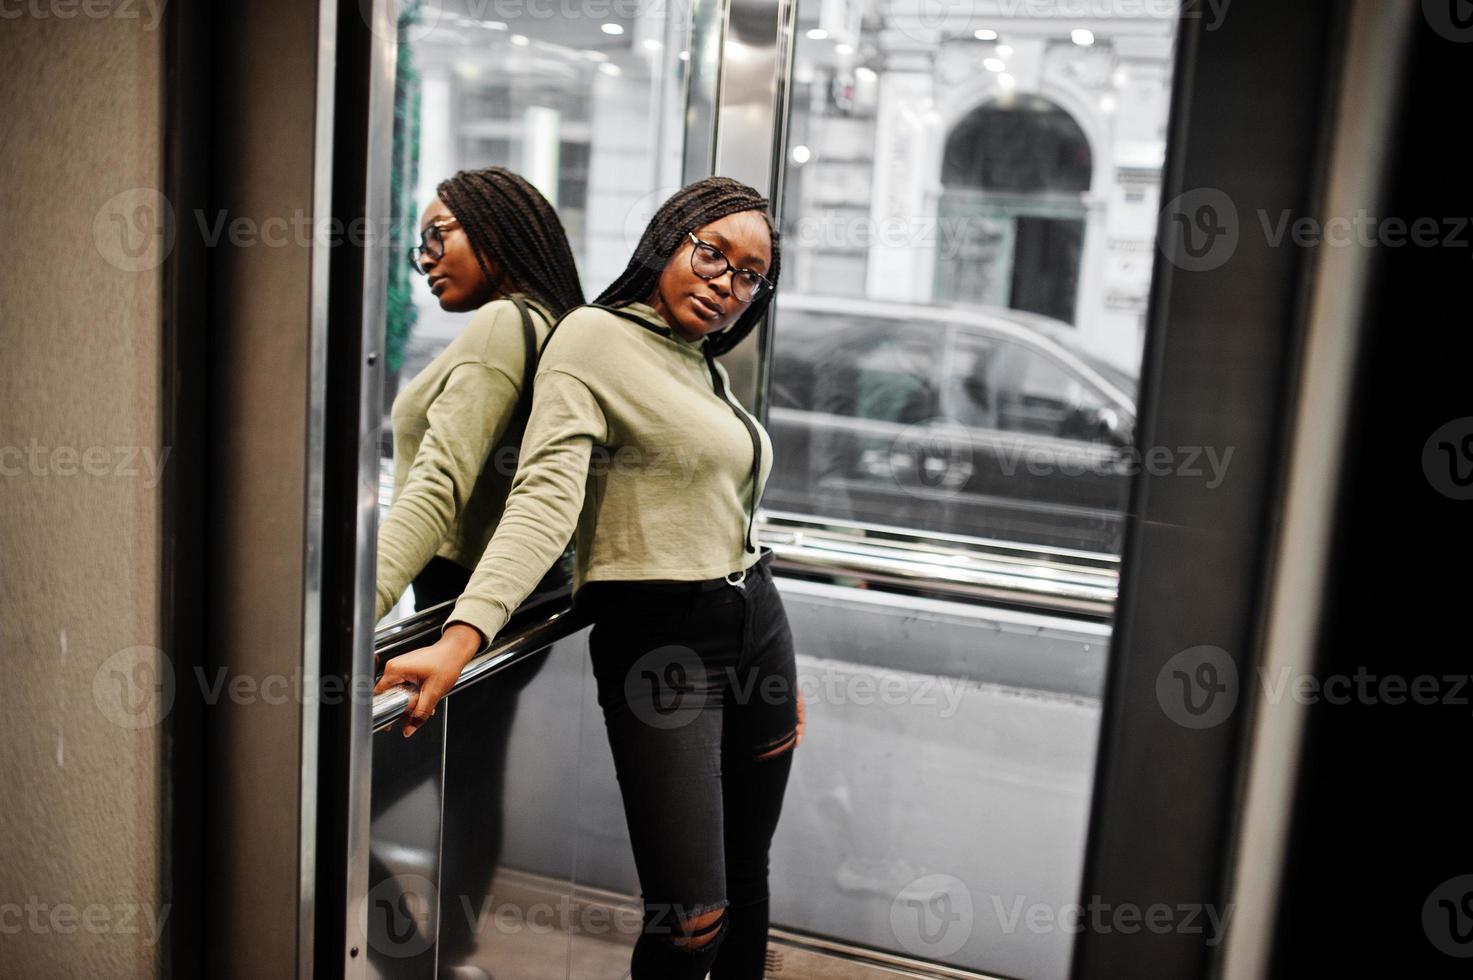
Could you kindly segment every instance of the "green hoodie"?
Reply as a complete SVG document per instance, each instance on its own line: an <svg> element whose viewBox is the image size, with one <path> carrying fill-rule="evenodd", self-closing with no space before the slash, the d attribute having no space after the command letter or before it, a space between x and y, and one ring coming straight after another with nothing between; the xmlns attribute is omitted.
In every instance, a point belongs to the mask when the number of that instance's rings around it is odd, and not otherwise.
<svg viewBox="0 0 1473 980"><path fill-rule="evenodd" d="M522 436L521 420L513 419L524 379L526 345L520 313L508 297L482 305L459 335L397 394L391 410L394 438L394 484L392 506L378 532L375 621L387 614L416 575L437 555L471 569L485 548L500 518L515 470L514 448ZM554 321L545 307L523 294L517 294L528 304L538 345L543 343Z"/></svg>
<svg viewBox="0 0 1473 980"><path fill-rule="evenodd" d="M546 345L535 376L532 413L523 439L521 459L501 519L465 590L446 623L467 623L491 641L576 534L575 591L594 580L691 580L712 578L752 566L760 556L751 526L754 508L771 469L772 447L763 426L729 394L730 380L723 366L705 353L706 336L692 343L677 335L650 306L635 302L616 312L593 306L578 307L565 316Z"/></svg>

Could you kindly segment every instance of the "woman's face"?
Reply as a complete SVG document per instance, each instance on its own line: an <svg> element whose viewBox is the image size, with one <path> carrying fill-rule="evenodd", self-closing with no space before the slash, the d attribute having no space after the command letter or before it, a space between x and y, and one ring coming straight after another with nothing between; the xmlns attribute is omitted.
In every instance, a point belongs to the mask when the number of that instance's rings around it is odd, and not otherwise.
<svg viewBox="0 0 1473 980"><path fill-rule="evenodd" d="M425 210L420 222L420 231L427 239L427 248L423 251L420 263L426 274L430 290L437 298L442 309L449 312L465 312L477 309L492 299L492 284L478 263L468 237L456 218L437 196ZM426 232L432 225L439 225L444 247L443 255L437 258L433 254L434 246ZM493 275L501 275L494 261L487 261Z"/></svg>
<svg viewBox="0 0 1473 980"><path fill-rule="evenodd" d="M755 211L736 212L693 230L696 237L720 249L733 268L712 279L702 278L693 271L691 259L695 246L687 235L665 265L650 303L676 332L689 341L696 341L705 334L722 329L734 322L746 311L750 303L737 300L732 291L734 269L746 269L765 276L771 263L771 233L762 215Z"/></svg>

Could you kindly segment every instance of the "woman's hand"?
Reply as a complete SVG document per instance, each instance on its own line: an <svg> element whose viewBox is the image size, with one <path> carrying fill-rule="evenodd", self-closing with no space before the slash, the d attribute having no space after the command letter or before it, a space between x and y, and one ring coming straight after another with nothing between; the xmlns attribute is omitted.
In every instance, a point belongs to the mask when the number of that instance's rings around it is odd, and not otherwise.
<svg viewBox="0 0 1473 980"><path fill-rule="evenodd" d="M432 716L439 701L452 689L465 666L483 646L483 637L479 630L462 623L452 623L435 644L395 657L387 662L384 672L372 691L376 696L406 683L411 686L402 735L408 737Z"/></svg>

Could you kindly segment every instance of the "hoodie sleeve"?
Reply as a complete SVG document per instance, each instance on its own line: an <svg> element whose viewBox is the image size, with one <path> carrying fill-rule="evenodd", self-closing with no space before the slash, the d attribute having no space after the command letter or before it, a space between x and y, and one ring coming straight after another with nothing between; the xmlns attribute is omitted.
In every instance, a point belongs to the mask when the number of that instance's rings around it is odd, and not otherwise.
<svg viewBox="0 0 1473 980"><path fill-rule="evenodd" d="M607 442L609 425L594 393L580 378L557 366L550 343L535 378L532 408L524 436L520 460L501 519L468 584L446 623L462 622L479 630L487 642L491 641L558 558L575 532L585 495L593 446Z"/></svg>
<svg viewBox="0 0 1473 980"><path fill-rule="evenodd" d="M452 367L425 413L426 428L404 482L380 528L377 540L376 597L375 622L387 614L413 579L437 553L459 516L464 512L488 457L504 438L521 395L523 338L520 314L511 302L495 301L478 311L456 342L466 349L466 359Z"/></svg>
<svg viewBox="0 0 1473 980"><path fill-rule="evenodd" d="M504 436L519 397L518 386L503 370L475 362L455 367L427 413L429 423L402 490L390 509L378 534L376 622L390 610L412 580L434 557L459 514L465 509L488 455Z"/></svg>

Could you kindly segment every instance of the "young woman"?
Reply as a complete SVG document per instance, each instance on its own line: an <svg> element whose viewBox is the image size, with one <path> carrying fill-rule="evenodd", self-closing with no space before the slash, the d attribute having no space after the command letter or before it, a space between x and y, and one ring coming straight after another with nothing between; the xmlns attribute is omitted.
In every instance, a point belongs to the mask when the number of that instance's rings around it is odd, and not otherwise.
<svg viewBox="0 0 1473 980"><path fill-rule="evenodd" d="M768 855L802 722L791 632L768 566L772 551L756 544L751 520L772 462L767 433L729 392L729 377L715 358L738 343L764 315L779 274L779 244L764 197L740 182L714 176L680 190L655 213L624 273L590 306L573 310L550 337L538 368L521 463L502 519L437 644L390 660L376 691L414 684L404 735L423 724L467 663L494 637L576 529L575 601L591 615L590 653L640 881L646 915L630 966L636 980L761 980L768 930Z"/></svg>
<svg viewBox="0 0 1473 980"><path fill-rule="evenodd" d="M460 596L500 517L515 471L514 449L523 439L528 341L518 301L527 307L536 348L541 346L556 319L583 302L581 286L561 222L547 200L525 179L502 167L460 172L440 183L421 220L421 241L409 256L446 312L475 312L461 333L396 396L392 409L395 464L394 498L378 536L376 620L386 615L412 580L418 611ZM501 857L505 758L520 691L536 674L540 664L525 664L483 695L475 725L451 725L446 733L447 758L467 770L465 806L446 814L446 833L467 845L466 860L442 869L441 886L449 895L484 896ZM473 923L461 914L446 914L440 923L439 958L447 976L473 961L478 946ZM566 562L556 562L544 585L566 581ZM390 877L388 869L375 865L370 874L375 881ZM393 797L375 792L375 808L391 805Z"/></svg>
<svg viewBox="0 0 1473 980"><path fill-rule="evenodd" d="M394 489L392 504L378 534L376 621L386 615L412 580L417 610L459 597L500 518L515 468L509 449L520 443L526 418L516 411L524 384L527 341L517 299L528 308L539 348L556 319L584 301L577 272L560 220L546 199L525 179L502 167L459 172L437 186L437 195L422 215L420 244L411 251L410 260L446 312L475 312L463 331L396 395L391 411L394 434Z"/></svg>

